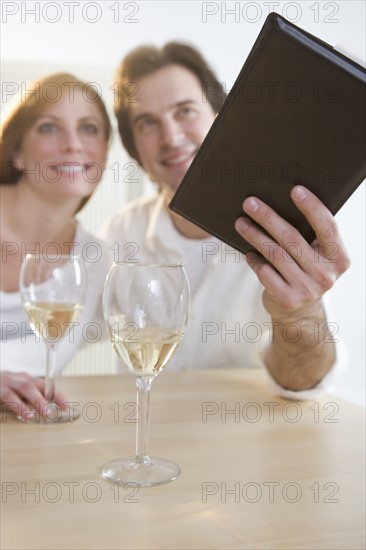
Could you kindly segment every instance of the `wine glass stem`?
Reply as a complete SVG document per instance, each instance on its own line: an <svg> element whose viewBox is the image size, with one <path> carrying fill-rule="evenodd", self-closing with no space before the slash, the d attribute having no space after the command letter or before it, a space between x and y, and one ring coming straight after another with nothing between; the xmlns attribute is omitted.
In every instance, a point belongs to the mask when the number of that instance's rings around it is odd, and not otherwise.
<svg viewBox="0 0 366 550"><path fill-rule="evenodd" d="M56 368L56 344L52 343L47 343L47 362L45 382L45 398L48 403L53 403L54 399L55 390L54 383L54 379Z"/></svg>
<svg viewBox="0 0 366 550"><path fill-rule="evenodd" d="M137 394L137 400L138 420L136 426L136 461L140 463L147 463L150 461L148 453L148 441L149 419L149 403L152 378L136 378Z"/></svg>

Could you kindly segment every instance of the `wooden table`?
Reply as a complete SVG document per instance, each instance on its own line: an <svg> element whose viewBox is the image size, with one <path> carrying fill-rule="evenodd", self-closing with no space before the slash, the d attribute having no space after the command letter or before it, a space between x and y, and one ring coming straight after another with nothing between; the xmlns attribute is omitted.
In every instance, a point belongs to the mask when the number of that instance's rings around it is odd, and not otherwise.
<svg viewBox="0 0 366 550"><path fill-rule="evenodd" d="M113 485L100 477L100 467L110 459L133 454L135 434L135 393L133 379L127 375L60 379L59 385L70 398L81 403L82 416L72 424L24 425L7 415L1 424L2 446L2 522L1 549L298 549L364 549L364 410L327 394L319 401L301 403L282 400L270 394L266 387L263 372L249 369L228 370L164 372L154 381L151 402L150 453L172 459L181 466L182 473L175 481L161 486L141 489Z"/></svg>

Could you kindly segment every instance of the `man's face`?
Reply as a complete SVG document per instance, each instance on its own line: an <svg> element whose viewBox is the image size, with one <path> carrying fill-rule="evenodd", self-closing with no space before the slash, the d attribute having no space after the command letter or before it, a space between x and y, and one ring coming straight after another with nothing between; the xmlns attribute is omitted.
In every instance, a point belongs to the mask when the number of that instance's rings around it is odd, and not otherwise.
<svg viewBox="0 0 366 550"><path fill-rule="evenodd" d="M178 65L170 65L138 80L137 103L131 103L129 114L136 148L142 165L151 179L162 187L174 193L177 189L208 131L215 117L215 113L204 95L198 79L191 71Z"/></svg>

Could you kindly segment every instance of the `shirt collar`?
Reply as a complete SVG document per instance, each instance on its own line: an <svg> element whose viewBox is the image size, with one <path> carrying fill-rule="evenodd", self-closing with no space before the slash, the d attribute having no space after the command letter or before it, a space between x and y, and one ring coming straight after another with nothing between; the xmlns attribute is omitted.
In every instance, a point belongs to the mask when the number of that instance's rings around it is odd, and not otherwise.
<svg viewBox="0 0 366 550"><path fill-rule="evenodd" d="M183 253L180 239L181 237L177 229L176 229L166 206L166 194L163 190L158 193L148 222L146 237L147 246L152 251L156 250L157 247L168 252L173 252L175 256L180 259L183 257Z"/></svg>
<svg viewBox="0 0 366 550"><path fill-rule="evenodd" d="M154 254L157 250L161 250L165 252L169 255L173 254L173 258L177 261L183 262L185 255L182 243L183 235L177 230L167 209L166 204L166 192L163 190L157 193L147 226L146 241L148 249ZM216 237L210 236L203 240L213 242L218 249L214 254L208 256L208 263L214 265L219 263L221 255L220 247L222 244Z"/></svg>

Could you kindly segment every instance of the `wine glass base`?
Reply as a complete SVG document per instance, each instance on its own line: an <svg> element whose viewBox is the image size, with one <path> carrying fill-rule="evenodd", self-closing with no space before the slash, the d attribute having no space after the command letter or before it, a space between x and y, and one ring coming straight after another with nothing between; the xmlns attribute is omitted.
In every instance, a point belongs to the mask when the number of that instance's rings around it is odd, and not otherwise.
<svg viewBox="0 0 366 550"><path fill-rule="evenodd" d="M17 419L24 423L41 424L55 424L59 423L72 422L80 416L80 412L76 408L71 408L63 410L58 406L53 403L49 403L44 409L41 414L39 410L30 408L26 410L26 418L20 417L22 416L17 416Z"/></svg>
<svg viewBox="0 0 366 550"><path fill-rule="evenodd" d="M157 457L150 457L143 461L137 461L136 458L119 459L106 463L102 469L102 474L104 478L115 483L123 484L130 483L142 487L148 487L167 483L177 478L181 471L179 466L173 462L169 460Z"/></svg>

